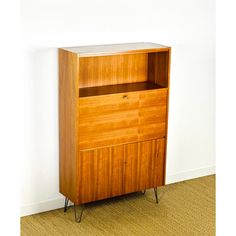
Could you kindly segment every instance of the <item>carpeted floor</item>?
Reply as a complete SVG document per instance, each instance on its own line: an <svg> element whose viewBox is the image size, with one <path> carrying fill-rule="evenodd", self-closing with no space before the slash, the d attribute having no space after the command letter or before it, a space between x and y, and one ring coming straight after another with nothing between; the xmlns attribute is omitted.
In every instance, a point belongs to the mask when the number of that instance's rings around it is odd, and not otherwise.
<svg viewBox="0 0 236 236"><path fill-rule="evenodd" d="M168 235L187 236L198 235L202 236L209 235L215 235L215 176L213 175L165 186L165 187L158 188L159 204L156 204L153 190L147 190L146 194L137 193L98 202L87 204L84 211L83 218L81 223L75 223L73 208L69 208L66 214L61 209L25 217L21 218L21 236L67 235L104 236L120 235L124 236L129 235L139 236L152 235Z"/></svg>

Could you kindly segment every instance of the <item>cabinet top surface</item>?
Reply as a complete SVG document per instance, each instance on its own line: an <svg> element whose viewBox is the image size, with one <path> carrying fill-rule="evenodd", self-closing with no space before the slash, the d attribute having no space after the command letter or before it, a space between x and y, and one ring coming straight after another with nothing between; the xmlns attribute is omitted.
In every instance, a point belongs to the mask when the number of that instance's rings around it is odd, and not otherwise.
<svg viewBox="0 0 236 236"><path fill-rule="evenodd" d="M146 42L141 42L139 43L130 43L118 44L98 45L88 46L68 47L61 48L63 49L80 55L81 56L105 55L113 54L126 53L133 52L131 51L138 52L148 52L148 51L152 52L156 51L165 50L169 48L168 46L165 46L154 43Z"/></svg>

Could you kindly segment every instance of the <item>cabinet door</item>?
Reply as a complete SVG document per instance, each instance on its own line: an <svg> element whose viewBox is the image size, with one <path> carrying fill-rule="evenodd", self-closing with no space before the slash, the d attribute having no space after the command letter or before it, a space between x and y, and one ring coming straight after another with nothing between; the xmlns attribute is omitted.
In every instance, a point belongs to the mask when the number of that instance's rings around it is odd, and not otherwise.
<svg viewBox="0 0 236 236"><path fill-rule="evenodd" d="M137 143L129 144L125 145L125 162L124 183L124 193L127 193L146 189L163 185L164 183L164 145L165 139L159 139L155 140L147 141Z"/></svg>
<svg viewBox="0 0 236 236"><path fill-rule="evenodd" d="M78 187L79 191L78 196L78 203L84 203L102 199L108 198L112 196L121 195L123 192L123 174L124 160L123 156L124 150L124 145L117 146L90 150L81 151L78 162Z"/></svg>
<svg viewBox="0 0 236 236"><path fill-rule="evenodd" d="M80 154L78 162L78 203L84 203L107 198L150 188L160 186L164 184L164 147L165 139L158 139L147 141L96 149L80 151Z"/></svg>
<svg viewBox="0 0 236 236"><path fill-rule="evenodd" d="M138 140L138 132L139 112L138 108L139 102L139 93L134 92L127 95L123 93L98 96L84 97L80 98L79 103L79 148L82 149L88 149L101 147L105 146L116 145L120 145L124 143L134 142Z"/></svg>
<svg viewBox="0 0 236 236"><path fill-rule="evenodd" d="M139 94L139 141L142 141L154 139L164 138L166 130L166 122L167 100L167 89L158 89L160 90L155 90L141 91Z"/></svg>

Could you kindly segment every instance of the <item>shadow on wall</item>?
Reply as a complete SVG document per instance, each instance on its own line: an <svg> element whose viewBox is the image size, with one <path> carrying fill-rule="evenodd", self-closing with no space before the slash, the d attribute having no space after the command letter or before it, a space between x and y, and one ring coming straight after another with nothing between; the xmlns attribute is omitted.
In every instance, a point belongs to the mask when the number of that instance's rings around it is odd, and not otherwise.
<svg viewBox="0 0 236 236"><path fill-rule="evenodd" d="M29 123L30 128L27 138L27 145L30 149L30 155L27 156L26 162L26 166L23 167L22 179L22 204L36 203L60 197L59 190L59 171L58 128L58 55L57 48L44 48L29 51L27 55L28 62L27 67L30 73L28 75L27 81L30 85L31 94L29 96L30 101L25 101L29 105L28 109L29 113L26 119Z"/></svg>

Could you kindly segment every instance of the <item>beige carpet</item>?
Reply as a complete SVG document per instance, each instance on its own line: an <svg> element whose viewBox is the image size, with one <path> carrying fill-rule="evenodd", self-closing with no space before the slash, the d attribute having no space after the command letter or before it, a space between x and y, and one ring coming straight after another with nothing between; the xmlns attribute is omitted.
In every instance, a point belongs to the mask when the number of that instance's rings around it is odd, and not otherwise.
<svg viewBox="0 0 236 236"><path fill-rule="evenodd" d="M197 235L215 235L215 176L208 176L200 178L169 185L158 189L159 200L159 204L155 203L153 190L148 190L145 195L138 193L103 201L87 204L84 211L82 222L78 224L74 220L74 213L73 208L69 208L66 214L61 209L25 217L21 218L21 235L25 236L64 235L106 236L119 235L125 236L128 235L142 236L149 235L176 235L180 236Z"/></svg>

